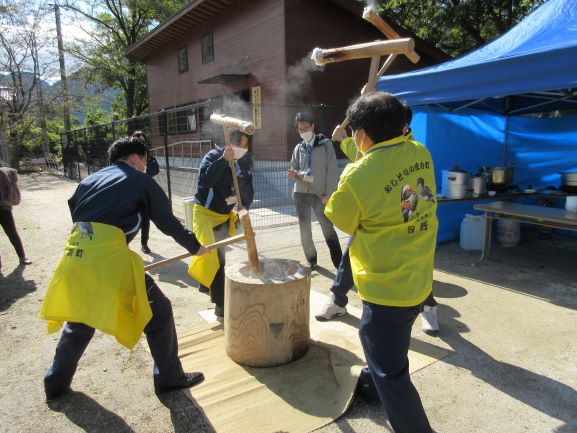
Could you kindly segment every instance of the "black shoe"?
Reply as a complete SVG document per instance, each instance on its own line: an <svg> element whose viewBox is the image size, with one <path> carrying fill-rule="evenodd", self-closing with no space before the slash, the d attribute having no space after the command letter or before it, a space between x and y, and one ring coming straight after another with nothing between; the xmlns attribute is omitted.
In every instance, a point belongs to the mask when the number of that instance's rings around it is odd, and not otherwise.
<svg viewBox="0 0 577 433"><path fill-rule="evenodd" d="M220 317L220 318L224 317L224 306L222 306L216 305L215 308L214 313L216 317Z"/></svg>
<svg viewBox="0 0 577 433"><path fill-rule="evenodd" d="M19 259L19 264L22 265L29 265L33 262L25 257Z"/></svg>
<svg viewBox="0 0 577 433"><path fill-rule="evenodd" d="M146 254L150 254L151 252L150 248L145 244L144 243L141 247L141 251Z"/></svg>
<svg viewBox="0 0 577 433"><path fill-rule="evenodd" d="M171 392L176 390L185 389L189 388L200 383L204 381L204 375L200 372L195 372L191 373L184 373L184 378L179 382L173 385L160 388L155 390L156 395Z"/></svg>
<svg viewBox="0 0 577 433"><path fill-rule="evenodd" d="M46 401L51 401L56 399L67 394L71 391L71 387L60 388L62 389L53 390L49 391L45 389Z"/></svg>
<svg viewBox="0 0 577 433"><path fill-rule="evenodd" d="M201 284L199 286L199 292L204 293L209 293L209 288Z"/></svg>

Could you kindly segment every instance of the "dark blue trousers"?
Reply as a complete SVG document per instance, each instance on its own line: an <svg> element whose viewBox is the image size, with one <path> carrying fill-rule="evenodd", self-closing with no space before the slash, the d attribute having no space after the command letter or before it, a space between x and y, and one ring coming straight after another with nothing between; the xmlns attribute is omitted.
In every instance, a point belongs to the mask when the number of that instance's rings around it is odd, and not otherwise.
<svg viewBox="0 0 577 433"><path fill-rule="evenodd" d="M347 293L354 285L352 272L349 255L349 249L354 237L351 236L343 252L342 258L337 269L336 275L333 281L333 285L330 289L334 296L334 303L341 307L345 307L348 303Z"/></svg>
<svg viewBox="0 0 577 433"><path fill-rule="evenodd" d="M416 318L422 309L422 305L411 307L394 307L378 305L363 301L363 311L359 329L360 338L368 366L368 372L371 376L366 377L367 371L361 374L360 387L370 385L371 379L380 399L384 406L390 422L395 433L428 433L432 431L417 391L410 380L408 354L412 326Z"/></svg>
<svg viewBox="0 0 577 433"><path fill-rule="evenodd" d="M333 265L337 268L342 260L342 252L338 236L334 227L330 221L324 214L325 207L320 198L313 194L305 193L294 193L293 196L295 202L299 224L301 241L306 259L309 262L313 265L317 265L317 251L313 241L312 232L311 208L316 216L326 243L328 247Z"/></svg>
<svg viewBox="0 0 577 433"><path fill-rule="evenodd" d="M354 284L352 272L349 255L349 249L354 237L355 236L351 236L343 252L342 258L337 269L336 275L333 281L333 284L330 289L334 296L334 303L341 307L345 307L348 303L347 293L354 287ZM423 304L430 307L437 305L432 292L430 294Z"/></svg>
<svg viewBox="0 0 577 433"><path fill-rule="evenodd" d="M141 245L147 245L149 240L150 224L150 219L148 215L144 215L141 222Z"/></svg>
<svg viewBox="0 0 577 433"><path fill-rule="evenodd" d="M154 362L153 376L155 389L171 386L183 378L184 374L181 363L178 357L178 345L171 303L169 299L164 295L150 276L146 273L145 280L148 297L153 316L144 330ZM69 387L77 368L79 361L95 332L95 329L81 323L68 322L64 328L56 350L54 360L44 379L45 388L47 395L56 393Z"/></svg>

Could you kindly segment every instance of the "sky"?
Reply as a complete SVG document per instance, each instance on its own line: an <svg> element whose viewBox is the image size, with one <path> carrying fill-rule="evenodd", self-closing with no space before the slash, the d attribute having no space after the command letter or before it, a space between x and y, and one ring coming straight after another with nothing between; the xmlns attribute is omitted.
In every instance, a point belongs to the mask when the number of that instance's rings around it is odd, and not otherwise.
<svg viewBox="0 0 577 433"><path fill-rule="evenodd" d="M83 28L88 28L89 23L81 20L65 9L60 7L61 23L61 28L64 45L81 40L88 40L89 38ZM58 67L58 54L56 26L54 11L51 11L39 25L39 33L40 33L51 39L52 44L46 51L45 55L55 59L56 65L56 75L48 76L42 78L52 84L60 79ZM70 56L65 54L65 60L67 71L73 71L77 65L74 59Z"/></svg>
<svg viewBox="0 0 577 433"><path fill-rule="evenodd" d="M54 9L47 5L48 1L43 1L33 0L33 8L37 10L39 7L43 6L45 11L36 28L36 37L38 45L39 57L42 64L50 64L50 67L46 69L45 73L41 72L43 80L52 84L60 79L58 56L57 36ZM81 20L65 9L61 7L60 9L62 34L65 45L72 42L82 40L88 40L88 36L82 28L88 28L90 23L85 20ZM18 28L2 26L1 31L6 32L27 32L33 29L34 23L33 17L29 17L29 25L24 28ZM65 54L66 69L68 73L72 72L78 66L76 61L70 56Z"/></svg>

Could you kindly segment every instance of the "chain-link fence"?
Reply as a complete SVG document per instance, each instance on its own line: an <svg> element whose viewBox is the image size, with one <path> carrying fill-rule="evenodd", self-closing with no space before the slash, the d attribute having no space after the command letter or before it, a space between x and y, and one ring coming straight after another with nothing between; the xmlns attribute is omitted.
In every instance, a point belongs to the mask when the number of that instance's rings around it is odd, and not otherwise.
<svg viewBox="0 0 577 433"><path fill-rule="evenodd" d="M137 130L143 130L152 153L159 162L160 172L155 178L171 199L174 214L186 221L186 208L196 191L199 166L203 156L215 146L222 146L224 141L223 128L209 121L211 114L217 112L253 122L257 128L249 143L249 151L243 159L247 158L252 166L255 195L251 210L251 220L254 227L270 227L296 223L296 213L291 196L292 184L286 174L293 148L300 139L293 124L296 112L309 112L315 117L315 131L330 136L335 125L343 120L345 107L321 105L253 104L216 99L203 103L180 107L145 116L128 119L62 133L61 137L63 148L63 168L66 177L79 180L107 165L106 153L109 146L113 141ZM347 162L341 159L339 165L341 169ZM338 158L343 156L335 145Z"/></svg>

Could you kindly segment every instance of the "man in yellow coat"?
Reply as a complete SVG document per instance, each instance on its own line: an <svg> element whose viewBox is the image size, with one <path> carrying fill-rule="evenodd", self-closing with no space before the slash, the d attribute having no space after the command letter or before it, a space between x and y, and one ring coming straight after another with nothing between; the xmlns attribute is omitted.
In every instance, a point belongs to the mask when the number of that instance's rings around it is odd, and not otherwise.
<svg viewBox="0 0 577 433"><path fill-rule="evenodd" d="M127 137L114 142L109 149L110 166L94 173L82 180L68 203L74 225L62 258L49 285L41 307L40 318L47 320L48 332L55 332L67 321L56 349L54 360L44 379L46 397L49 401L69 391L80 358L97 329L115 336L118 342L129 348L135 345L144 331L154 362L154 386L156 394L188 387L201 382L204 377L201 373L185 373L178 357L178 346L171 304L150 276L144 272L143 262L139 255L128 248L128 244L139 231L143 218L149 217L159 229L193 254L202 255L208 250L174 216L168 199L158 184L146 174L147 148L140 139Z"/></svg>
<svg viewBox="0 0 577 433"><path fill-rule="evenodd" d="M436 200L421 200L417 192L419 182L436 191L432 159L427 149L403 136L403 128L406 122L406 111L404 105L391 95L384 93L372 93L358 98L347 110L355 144L363 156L345 168L336 191L327 203L325 214L339 229L353 236L349 252L354 283L363 302L363 310L359 331L370 377L386 410L390 423L396 433L430 433L431 429L419 396L409 377L408 353L412 326L431 290L437 229Z"/></svg>

